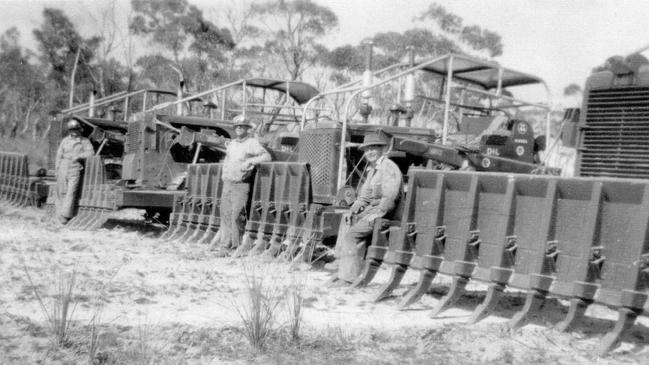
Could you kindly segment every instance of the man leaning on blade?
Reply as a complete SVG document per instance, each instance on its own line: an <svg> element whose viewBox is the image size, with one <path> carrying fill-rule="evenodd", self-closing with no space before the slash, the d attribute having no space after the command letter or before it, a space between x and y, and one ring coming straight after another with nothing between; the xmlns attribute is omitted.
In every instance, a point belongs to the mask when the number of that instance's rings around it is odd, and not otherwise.
<svg viewBox="0 0 649 365"><path fill-rule="evenodd" d="M229 250L233 250L239 247L242 233L245 227L246 215L245 210L250 190L250 182L255 166L260 163L270 161L271 156L251 133L253 126L242 114L233 119L235 138L226 143L226 154L223 164L222 176L223 186L220 210L221 225L212 242L212 249L220 249L219 255L226 256Z"/></svg>
<svg viewBox="0 0 649 365"><path fill-rule="evenodd" d="M79 121L71 118L66 124L68 135L61 142L57 151L55 163L56 185L56 199L57 217L60 223L65 224L74 216L76 200L78 196L79 187L81 179L81 172L83 168L82 160L94 155L94 150L92 145L88 138L81 136L82 128Z"/></svg>

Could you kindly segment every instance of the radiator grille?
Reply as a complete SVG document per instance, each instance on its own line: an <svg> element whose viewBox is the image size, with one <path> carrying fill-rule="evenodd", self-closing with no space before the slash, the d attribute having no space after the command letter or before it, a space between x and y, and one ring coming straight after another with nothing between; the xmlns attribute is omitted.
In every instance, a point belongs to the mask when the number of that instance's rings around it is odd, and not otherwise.
<svg viewBox="0 0 649 365"><path fill-rule="evenodd" d="M311 179L314 199L315 203L323 203L328 202L336 196L337 167L338 163L339 153L340 129L314 129L302 131L298 144L298 155L299 162L305 162L310 164Z"/></svg>
<svg viewBox="0 0 649 365"><path fill-rule="evenodd" d="M625 87L600 90L590 90L588 97L584 121L582 125L582 143L580 151L579 176L590 176L640 178L649 178L649 87Z"/></svg>
<svg viewBox="0 0 649 365"><path fill-rule="evenodd" d="M127 135L127 145L125 149L125 153L137 153L139 144L139 131L141 123L137 122L129 122L128 126Z"/></svg>

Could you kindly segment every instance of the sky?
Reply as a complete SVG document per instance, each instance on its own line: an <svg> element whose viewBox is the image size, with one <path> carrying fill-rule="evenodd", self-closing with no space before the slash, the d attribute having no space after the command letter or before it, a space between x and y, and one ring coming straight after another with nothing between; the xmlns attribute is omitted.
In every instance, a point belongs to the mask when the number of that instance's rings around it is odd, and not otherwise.
<svg viewBox="0 0 649 365"><path fill-rule="evenodd" d="M435 0L441 5L462 18L465 25L477 25L496 32L502 36L505 52L495 60L506 67L536 75L544 79L548 85L555 103L561 99L565 87L572 83L583 85L592 68L603 63L609 57L615 55L625 55L649 45L649 0ZM329 48L346 44L356 44L378 32L407 30L414 26L412 19L427 9L433 0L314 0L319 4L327 6L339 16L339 29L326 38ZM75 0L0 0L0 32L16 25L21 31L25 46L33 48L35 44L30 31L42 22L42 10L45 6L62 8L82 33L87 36L96 31L102 19L99 11L106 7L107 1ZM235 4L234 0L188 0L203 9L207 18L216 17L221 9ZM123 14L124 23L130 7L128 0L116 0L118 14Z"/></svg>

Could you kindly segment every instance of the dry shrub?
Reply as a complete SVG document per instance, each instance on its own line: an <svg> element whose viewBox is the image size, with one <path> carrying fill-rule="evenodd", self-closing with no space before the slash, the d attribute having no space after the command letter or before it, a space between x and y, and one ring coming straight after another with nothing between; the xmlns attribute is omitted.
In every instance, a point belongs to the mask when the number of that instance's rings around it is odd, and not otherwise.
<svg viewBox="0 0 649 365"><path fill-rule="evenodd" d="M28 269L25 265L24 270L36 298L40 306L42 313L46 319L51 341L56 346L70 346L69 338L70 334L72 320L76 306L76 302L74 299L74 291L76 283L76 271L69 272L59 271L55 283L57 292L52 296L49 307L45 302L39 291L33 281Z"/></svg>

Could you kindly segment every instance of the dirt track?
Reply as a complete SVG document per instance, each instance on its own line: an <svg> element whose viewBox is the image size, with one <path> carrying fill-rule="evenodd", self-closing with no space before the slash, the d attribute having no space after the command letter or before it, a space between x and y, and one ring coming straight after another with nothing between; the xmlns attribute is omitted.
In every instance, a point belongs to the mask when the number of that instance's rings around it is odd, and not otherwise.
<svg viewBox="0 0 649 365"><path fill-rule="evenodd" d="M328 285L330 273L325 270L263 262L259 259L238 259L218 258L203 246L163 243L155 238L160 232L140 225L114 221L107 227L94 232L71 231L40 222L44 212L33 209L15 210L0 209L0 363L87 363L92 316L98 316L95 327L99 336L99 350L93 361L98 364L145 363L373 363L448 363L452 364L481 363L646 363L649 353L649 318L641 317L633 329L624 337L622 345L606 358L596 357L598 341L613 324L616 314L602 306L591 306L584 321L571 333L561 333L551 328L567 313L567 301L548 299L540 314L521 330L511 331L504 324L523 304L523 293L510 292L492 315L475 326L465 324L475 306L485 297L485 285L473 284L458 305L433 320L428 313L444 293L450 280L445 277L436 278L432 291L410 310L400 312L396 308L399 298L417 279L417 273L409 273L393 297L376 304L371 301L372 293L388 278L389 270L385 267L369 287L359 290ZM296 286L303 299L304 315L300 341L291 341L285 328L289 318L283 298L277 306L278 327L264 352L253 352L241 330L241 320L236 309L247 305L246 282L253 274L264 278L266 286L283 295L287 287ZM76 302L70 341L66 346L52 347L44 317L32 285L48 306L55 294L60 273L77 272L74 296Z"/></svg>

